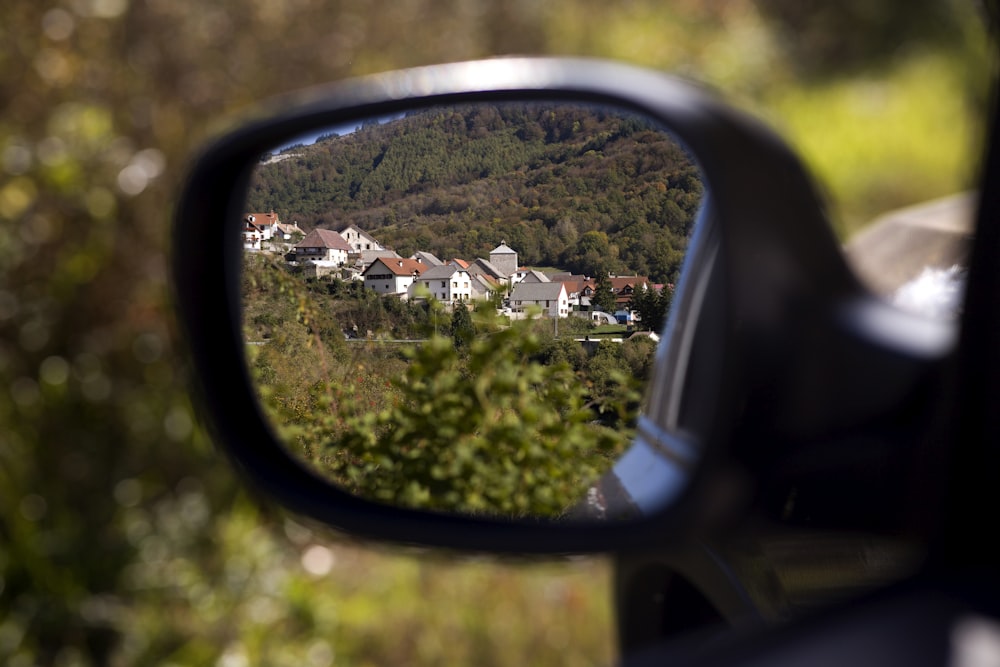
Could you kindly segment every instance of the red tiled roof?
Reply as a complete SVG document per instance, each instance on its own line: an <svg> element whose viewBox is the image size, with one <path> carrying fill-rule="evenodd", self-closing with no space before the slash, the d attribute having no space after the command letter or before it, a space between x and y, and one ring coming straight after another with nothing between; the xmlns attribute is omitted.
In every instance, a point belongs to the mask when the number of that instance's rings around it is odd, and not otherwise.
<svg viewBox="0 0 1000 667"><path fill-rule="evenodd" d="M248 220L251 215L254 219L254 224L271 224L275 222L280 222L276 213L273 212L269 213L254 213L252 212L245 215L244 220Z"/></svg>
<svg viewBox="0 0 1000 667"><path fill-rule="evenodd" d="M380 264L385 267L395 275L402 276L411 275L414 273L421 274L429 268L427 264L411 259L379 258L369 266L365 273L371 271L373 267Z"/></svg>
<svg viewBox="0 0 1000 667"><path fill-rule="evenodd" d="M632 287L637 288L644 283L648 284L648 278L641 276L621 276L619 277L612 277L608 279L613 291L617 292L626 287L631 285Z"/></svg>
<svg viewBox="0 0 1000 667"><path fill-rule="evenodd" d="M352 250L345 240L341 237L339 233L329 230L316 228L309 232L295 247L310 248L320 248L348 251Z"/></svg>

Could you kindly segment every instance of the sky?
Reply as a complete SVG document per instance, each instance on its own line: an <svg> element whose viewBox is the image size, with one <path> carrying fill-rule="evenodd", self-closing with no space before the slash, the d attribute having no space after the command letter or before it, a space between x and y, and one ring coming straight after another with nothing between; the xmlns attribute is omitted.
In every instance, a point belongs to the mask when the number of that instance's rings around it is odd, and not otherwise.
<svg viewBox="0 0 1000 667"><path fill-rule="evenodd" d="M361 127L363 123L367 122L371 119L365 118L340 125L332 126L323 126L297 136L273 150L271 154L277 154L290 147L298 144L305 145L313 145L320 136L336 133L337 135L344 136L352 133ZM376 118L380 125L392 120L400 118L405 114L395 114Z"/></svg>

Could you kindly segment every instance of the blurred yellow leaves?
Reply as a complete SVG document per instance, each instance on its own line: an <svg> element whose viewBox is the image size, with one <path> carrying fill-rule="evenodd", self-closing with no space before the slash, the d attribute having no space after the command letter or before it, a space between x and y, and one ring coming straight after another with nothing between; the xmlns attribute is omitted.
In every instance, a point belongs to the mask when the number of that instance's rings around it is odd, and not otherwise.
<svg viewBox="0 0 1000 667"><path fill-rule="evenodd" d="M29 208L37 196L37 189L32 179L22 176L13 179L0 188L0 216L9 220L15 220Z"/></svg>
<svg viewBox="0 0 1000 667"><path fill-rule="evenodd" d="M944 59L930 55L899 64L890 75L821 82L805 87L786 88L772 96L769 116L799 151L833 197L842 219L837 221L839 234L846 236L881 212L970 188L978 170L979 144L983 131L970 110L960 71Z"/></svg>
<svg viewBox="0 0 1000 667"><path fill-rule="evenodd" d="M48 125L50 133L82 151L92 152L105 146L113 137L113 123L111 110L106 106L90 103L67 102L57 107L50 117Z"/></svg>
<svg viewBox="0 0 1000 667"><path fill-rule="evenodd" d="M128 8L129 3L128 0L76 0L73 4L75 9L80 15L89 17L107 19L113 19L122 15Z"/></svg>
<svg viewBox="0 0 1000 667"><path fill-rule="evenodd" d="M42 28L44 33L50 40L57 41L61 41L69 38L75 30L76 24L76 20L70 12L64 9L58 8L48 11L44 16L42 22Z"/></svg>
<svg viewBox="0 0 1000 667"><path fill-rule="evenodd" d="M39 75L51 85L65 85L72 79L74 72L74 63L68 55L61 51L53 48L48 48L39 52L34 61L35 68Z"/></svg>

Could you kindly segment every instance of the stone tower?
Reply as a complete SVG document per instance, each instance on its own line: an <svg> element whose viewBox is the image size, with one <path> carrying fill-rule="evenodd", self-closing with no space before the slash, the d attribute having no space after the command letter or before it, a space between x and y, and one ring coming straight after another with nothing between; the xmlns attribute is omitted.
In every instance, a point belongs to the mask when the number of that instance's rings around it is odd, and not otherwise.
<svg viewBox="0 0 1000 667"><path fill-rule="evenodd" d="M508 280L518 271L518 257L516 251L507 246L504 240L501 244L490 252L489 262Z"/></svg>

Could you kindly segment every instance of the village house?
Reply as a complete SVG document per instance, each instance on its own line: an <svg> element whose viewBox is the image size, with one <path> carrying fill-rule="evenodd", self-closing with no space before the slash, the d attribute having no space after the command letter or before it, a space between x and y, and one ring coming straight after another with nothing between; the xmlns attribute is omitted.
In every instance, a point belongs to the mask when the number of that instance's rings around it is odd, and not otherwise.
<svg viewBox="0 0 1000 667"><path fill-rule="evenodd" d="M282 223L276 220L271 225L272 230L271 235L272 241L282 241L288 243L294 243L304 237L305 233L297 224L297 222L287 223Z"/></svg>
<svg viewBox="0 0 1000 667"><path fill-rule="evenodd" d="M335 266L344 266L348 261L348 254L350 249L345 241L337 232L316 228L309 232L299 243L294 246L294 260L300 262L325 262Z"/></svg>
<svg viewBox="0 0 1000 667"><path fill-rule="evenodd" d="M436 266L440 266L445 263L431 253L426 251L416 251L410 258L423 263L431 267Z"/></svg>
<svg viewBox="0 0 1000 667"><path fill-rule="evenodd" d="M617 309L629 311L633 295L638 290L650 289L648 278L641 276L611 276L609 279L611 290L615 296Z"/></svg>
<svg viewBox="0 0 1000 667"><path fill-rule="evenodd" d="M473 300L481 300L488 299L499 292L505 292L506 286L506 282L501 282L485 274L477 274L472 272L472 266L470 266L471 283Z"/></svg>
<svg viewBox="0 0 1000 667"><path fill-rule="evenodd" d="M361 272L368 268L372 263L378 259L384 259L388 260L401 259L401 256L392 250L385 249L381 250L362 250L359 255L355 253L350 254L354 266Z"/></svg>
<svg viewBox="0 0 1000 667"><path fill-rule="evenodd" d="M593 283L589 282L586 276L578 274L573 274L569 272L555 272L557 273L546 274L550 281L555 282L562 282L566 289L570 307L575 310L590 310L590 297L584 293L585 288L589 285L592 293Z"/></svg>
<svg viewBox="0 0 1000 667"><path fill-rule="evenodd" d="M545 283L552 282L549 277L540 271L533 269L526 269L518 272L521 277L520 278L519 283Z"/></svg>
<svg viewBox="0 0 1000 667"><path fill-rule="evenodd" d="M282 223L275 211L268 213L246 213L243 217L243 246L245 250L253 251L270 250L281 250L282 244L287 252L290 245L305 236L304 231L295 223Z"/></svg>
<svg viewBox="0 0 1000 667"><path fill-rule="evenodd" d="M397 295L404 299L408 297L408 291L414 280L430 268L426 264L412 259L396 258L377 258L362 274L365 287L383 295Z"/></svg>
<svg viewBox="0 0 1000 667"><path fill-rule="evenodd" d="M409 290L410 296L429 293L431 297L445 304L452 305L459 301L471 301L473 297L473 278L468 271L462 264L454 261L448 264L429 268L416 279Z"/></svg>
<svg viewBox="0 0 1000 667"><path fill-rule="evenodd" d="M273 223L278 221L277 215L273 212L268 214L260 213L249 213L244 215L242 236L243 248L250 251L258 251L262 250L264 243L271 239L273 232Z"/></svg>
<svg viewBox="0 0 1000 667"><path fill-rule="evenodd" d="M340 235L349 246L353 254L359 254L363 251L381 251L385 248L371 235L352 224L339 232Z"/></svg>
<svg viewBox="0 0 1000 667"><path fill-rule="evenodd" d="M544 317L559 318L567 317L570 312L567 293L564 285L560 282L522 282L515 286L510 296L510 307L514 313L525 313L534 308L540 308Z"/></svg>
<svg viewBox="0 0 1000 667"><path fill-rule="evenodd" d="M634 293L639 289L648 289L653 288L646 276L622 276L612 275L607 278L611 291L615 297L616 310L628 310ZM591 278L580 283L580 300L582 305L585 299L589 303L596 290L597 281Z"/></svg>
<svg viewBox="0 0 1000 667"><path fill-rule="evenodd" d="M505 275L487 259L479 258L468 265L469 274L482 276L493 284L509 285L510 281L510 275Z"/></svg>

